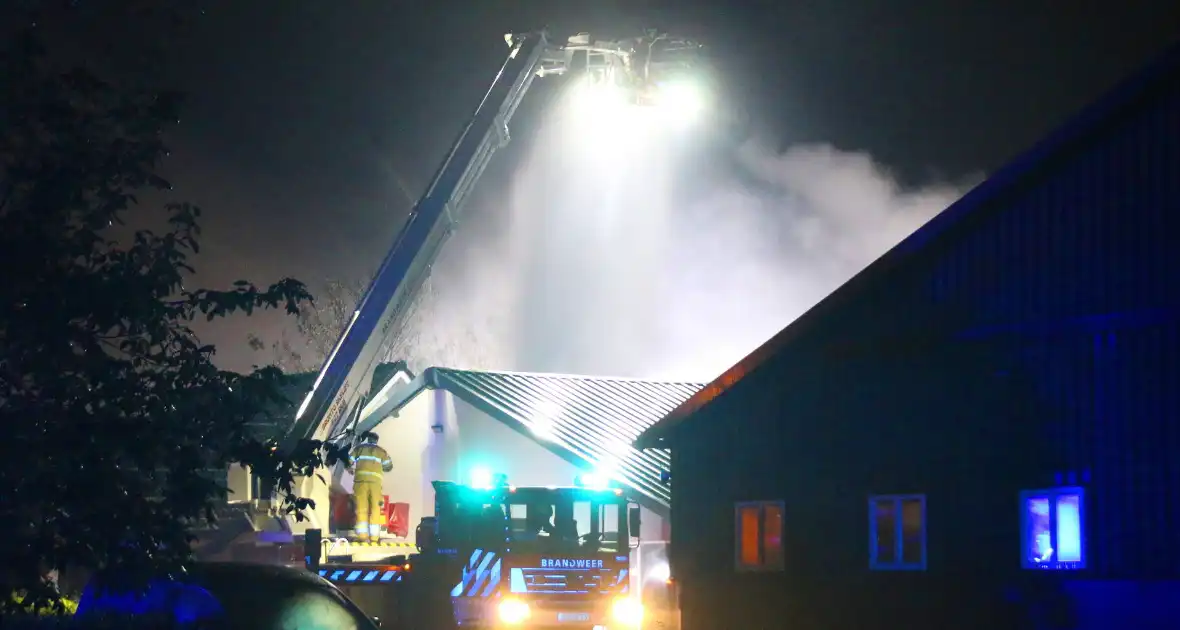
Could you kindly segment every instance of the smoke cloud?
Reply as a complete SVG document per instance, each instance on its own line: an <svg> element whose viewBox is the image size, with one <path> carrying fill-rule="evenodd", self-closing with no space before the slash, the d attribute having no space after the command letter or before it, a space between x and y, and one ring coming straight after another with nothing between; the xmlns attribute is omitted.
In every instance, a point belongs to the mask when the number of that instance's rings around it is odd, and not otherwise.
<svg viewBox="0 0 1180 630"><path fill-rule="evenodd" d="M661 125L659 120L604 121L565 102L545 122L506 193L463 225L435 268L432 313L447 313L445 319L421 318L415 326L469 331L467 349L452 349L446 358L455 367L707 381L746 355L964 193L960 186L936 185L907 191L869 155L819 145L793 147L781 153L755 141L736 145L716 138L697 138L687 129Z"/></svg>

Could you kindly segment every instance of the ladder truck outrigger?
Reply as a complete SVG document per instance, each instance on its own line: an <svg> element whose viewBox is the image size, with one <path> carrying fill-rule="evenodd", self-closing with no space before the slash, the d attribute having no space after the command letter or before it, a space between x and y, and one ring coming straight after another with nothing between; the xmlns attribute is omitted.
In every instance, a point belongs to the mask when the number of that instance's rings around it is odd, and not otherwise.
<svg viewBox="0 0 1180 630"><path fill-rule="evenodd" d="M439 628L453 625L476 626L623 628L638 626L643 606L627 596L629 543L639 535L639 511L618 488L554 487L517 488L501 482L490 487L465 486L445 481L435 481L435 516L424 518L417 529L418 553L355 564L323 554L322 533L329 532L329 488L310 477L301 481L297 493L316 502L303 521L284 516L284 526L292 536L303 536L307 565L339 585L357 584L352 596L364 599L365 585L385 586L375 605L405 627ZM632 39L601 41L583 33L557 43L545 30L504 36L510 51L492 83L409 216L297 412L282 449L304 439L344 440L358 421L380 353L401 330L441 248L455 228L467 200L495 151L509 143L509 123L535 78L581 72L587 81L617 89L638 105L658 103L661 87L678 82L697 62L701 45L653 31ZM578 516L589 520L587 533L580 535L574 506L585 506Z"/></svg>

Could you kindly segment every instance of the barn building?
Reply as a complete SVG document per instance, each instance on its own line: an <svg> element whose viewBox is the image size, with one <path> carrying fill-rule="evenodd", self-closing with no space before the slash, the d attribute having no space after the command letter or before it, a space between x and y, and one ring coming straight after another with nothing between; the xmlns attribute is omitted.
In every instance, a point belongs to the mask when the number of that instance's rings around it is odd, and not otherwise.
<svg viewBox="0 0 1180 630"><path fill-rule="evenodd" d="M1054 627L1139 629L1180 627L1180 369L1180 46L972 191L644 433L636 446L672 452L671 568L679 593L685 630L741 628L914 629Z"/></svg>
<svg viewBox="0 0 1180 630"><path fill-rule="evenodd" d="M643 540L666 540L670 489L660 478L669 468L668 452L657 449L639 451L632 445L638 434L700 390L701 384L648 381L600 377L472 371L432 367L415 376L402 369L390 374L362 412L357 432L374 431L393 456L396 468L385 475L384 490L391 502L408 504L410 523L434 514L433 480L470 481L472 477L505 474L514 486L573 485L578 474L595 473L615 479L642 508ZM333 486L347 493L352 482L341 468Z"/></svg>
<svg viewBox="0 0 1180 630"><path fill-rule="evenodd" d="M476 371L432 367L415 376L402 361L377 366L367 404L361 411L354 432L373 431L394 460L394 469L384 475L383 491L395 511L380 542L367 544L345 543L342 539L352 532L352 475L343 465L333 469L329 485L329 508L316 517L328 525L329 553L347 554L358 560L374 560L416 549L415 528L424 516L434 516L434 492L431 481L444 480L471 483L474 477L504 474L516 486L572 486L579 475L591 473L613 480L641 509L641 549L635 561L648 569L631 574L639 588L652 570L666 575L670 489L664 481L671 463L667 451L635 449L633 443L640 433L679 406L701 388L702 384L553 374ZM228 471L235 512L226 521L241 524L218 534L208 533L206 558L288 563L302 558L301 532L293 534L278 519L249 519L249 506L268 495L247 471L235 466ZM296 402L301 399L307 378L296 374L291 397Z"/></svg>

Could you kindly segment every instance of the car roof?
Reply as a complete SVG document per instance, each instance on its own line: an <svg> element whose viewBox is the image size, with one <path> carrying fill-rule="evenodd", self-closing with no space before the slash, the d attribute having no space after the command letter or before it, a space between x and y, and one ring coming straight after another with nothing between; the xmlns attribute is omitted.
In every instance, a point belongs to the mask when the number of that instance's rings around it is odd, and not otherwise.
<svg viewBox="0 0 1180 630"><path fill-rule="evenodd" d="M331 584L317 575L305 569L281 565L239 562L198 562L193 565L190 573L197 581L216 580L227 577L235 579L286 580L306 583L312 585L322 586Z"/></svg>
<svg viewBox="0 0 1180 630"><path fill-rule="evenodd" d="M276 588L284 591L294 587L297 591L300 586L323 592L327 591L340 592L337 588L328 581L305 569L278 565L236 562L199 562L192 565L186 575L170 579L154 580L148 586L148 592L139 595L104 592L98 589L93 582L85 588L79 606L79 613L133 612L158 611L160 606L168 606L167 599L160 599L160 594L176 587L182 590L204 593L206 597L212 596L219 607L225 604L224 598L254 586Z"/></svg>

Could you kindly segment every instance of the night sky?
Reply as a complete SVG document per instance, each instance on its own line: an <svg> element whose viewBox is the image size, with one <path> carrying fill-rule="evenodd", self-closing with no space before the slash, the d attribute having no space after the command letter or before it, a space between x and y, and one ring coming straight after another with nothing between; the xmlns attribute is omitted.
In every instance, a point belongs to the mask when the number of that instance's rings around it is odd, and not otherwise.
<svg viewBox="0 0 1180 630"><path fill-rule="evenodd" d="M205 250L197 264L206 285L246 277L266 282L289 274L314 284L323 278L357 275L377 265L413 198L418 195L504 56L502 33L548 25L556 32L596 31L627 36L649 25L697 37L709 46L752 127L788 143L825 141L843 149L865 150L911 183L992 171L1180 36L1166 1L958 0L848 0L691 3L663 2L436 0L412 1L236 0L176 1L185 20L181 28L163 27L159 16L126 17L122 7L146 3L80 1L73 22L54 14L44 25L68 33L74 50L123 74L165 81L190 93L191 102L175 140L169 170L178 195L203 205L207 214ZM226 366L241 367L251 360L224 345L241 338L243 328L220 334Z"/></svg>

